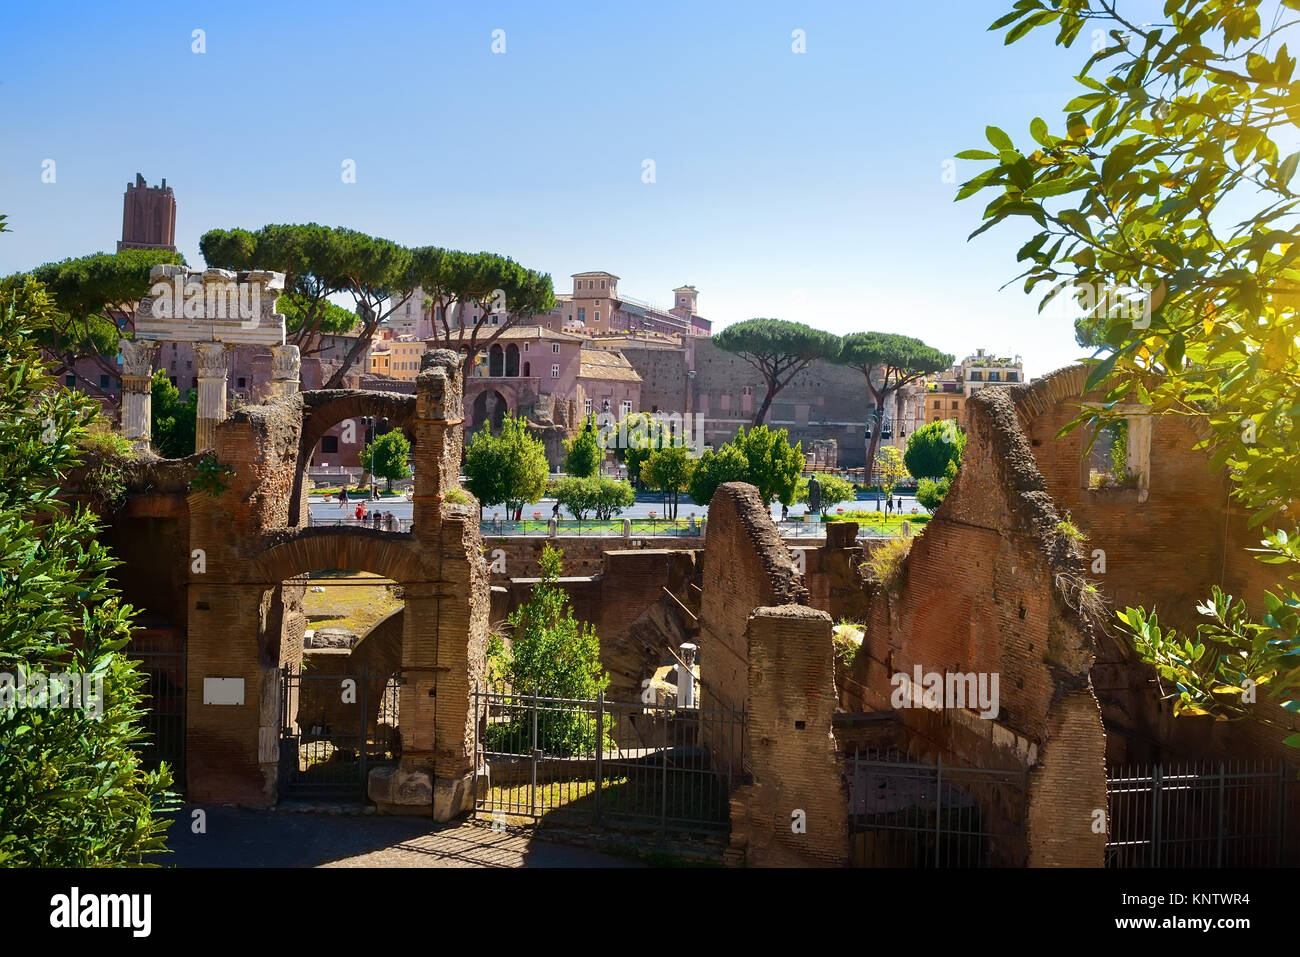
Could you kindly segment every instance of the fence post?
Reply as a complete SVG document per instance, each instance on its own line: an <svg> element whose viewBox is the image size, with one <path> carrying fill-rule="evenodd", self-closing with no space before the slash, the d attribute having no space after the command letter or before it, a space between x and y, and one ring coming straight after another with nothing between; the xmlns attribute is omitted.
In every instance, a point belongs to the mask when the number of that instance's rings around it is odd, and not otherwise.
<svg viewBox="0 0 1300 957"><path fill-rule="evenodd" d="M367 792L367 764L369 740L368 726L367 691L369 668L363 665L360 676L360 693L358 697L360 702L360 711L358 716L359 732L359 748L360 780L363 800Z"/></svg>
<svg viewBox="0 0 1300 957"><path fill-rule="evenodd" d="M478 801L478 782L481 757L479 741L479 726L481 718L480 713L481 700L479 694L480 685L476 678L473 686L474 718L473 729L473 754L474 768L472 788L473 810L474 816L477 817Z"/></svg>
<svg viewBox="0 0 1300 957"><path fill-rule="evenodd" d="M1152 859L1148 866L1157 867L1160 856L1160 822L1161 784L1161 766L1157 763L1153 768L1152 780L1153 786L1152 798L1153 802L1152 845Z"/></svg>
<svg viewBox="0 0 1300 957"><path fill-rule="evenodd" d="M1217 797L1218 811L1216 849L1216 867L1222 868L1223 864L1223 851L1225 824L1225 770L1224 761L1219 761Z"/></svg>
<svg viewBox="0 0 1300 957"><path fill-rule="evenodd" d="M1277 838L1274 844L1274 866L1281 866L1286 858L1286 831L1285 827L1287 792L1287 767L1284 759L1279 766L1279 783L1277 807Z"/></svg>
<svg viewBox="0 0 1300 957"><path fill-rule="evenodd" d="M538 763L538 705L539 689L535 685L532 698L533 716L531 734L531 772L530 795L530 815L536 818L536 794Z"/></svg>
<svg viewBox="0 0 1300 957"><path fill-rule="evenodd" d="M935 806L936 810L935 831L935 867L940 867L940 848L942 801L942 756L940 752L937 756L936 771L936 793Z"/></svg>
<svg viewBox="0 0 1300 957"><path fill-rule="evenodd" d="M661 831L666 834L667 830L667 799L668 765L667 761L669 736L668 729L672 712L668 711L663 720L663 729L662 742L663 740L661 767Z"/></svg>
<svg viewBox="0 0 1300 957"><path fill-rule="evenodd" d="M599 826L600 814L601 793L603 789L603 772L602 768L603 750L603 731L604 693L603 688L598 691L596 701L597 733L596 738L595 765L594 823Z"/></svg>

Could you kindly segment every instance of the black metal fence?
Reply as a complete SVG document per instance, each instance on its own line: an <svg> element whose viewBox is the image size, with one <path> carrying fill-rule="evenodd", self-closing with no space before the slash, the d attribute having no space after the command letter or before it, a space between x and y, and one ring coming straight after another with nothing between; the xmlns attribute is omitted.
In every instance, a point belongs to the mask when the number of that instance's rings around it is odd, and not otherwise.
<svg viewBox="0 0 1300 957"><path fill-rule="evenodd" d="M497 825L537 823L725 836L729 828L729 797L743 766L744 714L721 706L698 707L670 706L607 700L602 693L593 699L570 699L476 689L476 736L475 813Z"/></svg>
<svg viewBox="0 0 1300 957"><path fill-rule="evenodd" d="M186 718L186 653L179 637L168 632L152 632L144 630L136 633L127 647L126 656L141 662L141 669L149 675L145 689L147 710L143 722L147 737L140 750L143 765L146 770L155 770L165 761L172 769L175 791L184 792L186 780L185 752Z"/></svg>
<svg viewBox="0 0 1300 957"><path fill-rule="evenodd" d="M943 764L941 759L933 765L911 761L895 750L856 749L846 762L850 781L850 828L853 866L870 867L1023 867L1027 860L1026 834L1027 770L994 770Z"/></svg>
<svg viewBox="0 0 1300 957"><path fill-rule="evenodd" d="M1118 868L1167 867L1203 868L1294 865L1296 854L1288 849L1286 823L1290 778L1294 773L1283 765L1255 762L1190 762L1165 766L1110 766L1107 770L1109 836L1106 847L1106 866Z"/></svg>
<svg viewBox="0 0 1300 957"><path fill-rule="evenodd" d="M364 798L369 770L375 767L396 762L402 751L397 709L401 675L364 669L346 674L287 669L282 672L280 764L281 793L290 797Z"/></svg>

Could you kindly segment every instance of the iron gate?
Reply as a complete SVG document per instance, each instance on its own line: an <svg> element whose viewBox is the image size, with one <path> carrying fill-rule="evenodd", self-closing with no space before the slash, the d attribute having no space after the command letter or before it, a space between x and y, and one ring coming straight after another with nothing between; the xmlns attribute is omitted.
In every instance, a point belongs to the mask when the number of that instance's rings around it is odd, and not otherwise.
<svg viewBox="0 0 1300 957"><path fill-rule="evenodd" d="M572 699L520 694L502 690L475 690L475 816L490 818L495 826L537 823L725 836L729 829L729 796L744 776L744 714L722 706L689 707L606 700L602 693L593 699Z"/></svg>
<svg viewBox="0 0 1300 957"><path fill-rule="evenodd" d="M853 865L865 867L1023 867L1027 858L1026 835L1027 771L983 769L943 764L941 759L934 765L917 763L893 750L855 749L847 768L850 778L850 826Z"/></svg>
<svg viewBox="0 0 1300 957"><path fill-rule="evenodd" d="M1297 863L1295 850L1287 848L1286 820L1288 796L1288 780L1292 772L1283 765L1255 762L1208 762L1158 766L1107 766L1108 825L1105 866L1118 868L1278 866Z"/></svg>
<svg viewBox="0 0 1300 957"><path fill-rule="evenodd" d="M172 768L174 792L185 792L186 681L186 653L180 636L170 631L154 631L142 629L133 635L127 651L127 657L141 662L140 669L148 675L144 691L147 696L143 725L147 736L139 749L144 770L156 770L164 761Z"/></svg>
<svg viewBox="0 0 1300 957"><path fill-rule="evenodd" d="M398 723L398 696L401 674L365 669L347 673L285 668L282 674L281 704L280 777L281 793L286 796L346 799L365 798L368 772L375 767L396 762L402 750Z"/></svg>

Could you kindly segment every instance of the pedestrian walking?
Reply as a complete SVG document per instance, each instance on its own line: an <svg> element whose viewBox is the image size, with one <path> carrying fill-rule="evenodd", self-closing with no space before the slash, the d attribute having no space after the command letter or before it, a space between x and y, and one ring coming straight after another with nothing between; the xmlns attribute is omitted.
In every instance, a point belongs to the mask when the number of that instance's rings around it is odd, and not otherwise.
<svg viewBox="0 0 1300 957"><path fill-rule="evenodd" d="M346 485L341 488L339 496L339 508L342 510L346 510L349 503Z"/></svg>

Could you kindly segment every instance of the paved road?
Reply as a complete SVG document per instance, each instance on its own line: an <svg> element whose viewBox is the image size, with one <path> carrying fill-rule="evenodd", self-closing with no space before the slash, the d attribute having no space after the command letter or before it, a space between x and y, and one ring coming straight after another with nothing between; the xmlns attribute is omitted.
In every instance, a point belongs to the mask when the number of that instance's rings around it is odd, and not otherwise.
<svg viewBox="0 0 1300 957"><path fill-rule="evenodd" d="M641 493L634 505L620 514L619 518L648 519L653 509L662 517L663 507L661 500L653 493ZM309 503L313 518L317 520L336 520L351 515L355 507L355 502L343 510L336 501L327 503L316 497L311 497ZM412 504L403 498L367 502L367 507L392 512L396 519L410 519L412 515ZM538 502L525 506L522 513L525 519L531 519L534 511L540 512L543 519L550 519L554 498L544 498ZM679 501L678 519L688 519L693 512L698 519L707 516L707 507L698 506L688 500ZM846 509L877 510L874 496L854 503L843 503L840 507ZM915 502L914 498L900 496L902 514L908 514L913 506L922 514L926 514ZM796 518L803 516L807 509L803 504L789 508L789 517ZM495 511L505 517L505 507L485 509L485 517L490 519ZM772 512L774 520L780 518L780 505L774 505ZM562 509L562 517L569 520L572 516Z"/></svg>
<svg viewBox="0 0 1300 957"><path fill-rule="evenodd" d="M206 834L192 833L193 806L187 804L170 828L166 840L173 853L157 860L163 867L499 867L635 867L641 864L581 847L552 843L469 823L441 825L424 818L279 810L265 811L205 806Z"/></svg>

